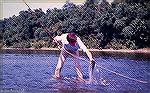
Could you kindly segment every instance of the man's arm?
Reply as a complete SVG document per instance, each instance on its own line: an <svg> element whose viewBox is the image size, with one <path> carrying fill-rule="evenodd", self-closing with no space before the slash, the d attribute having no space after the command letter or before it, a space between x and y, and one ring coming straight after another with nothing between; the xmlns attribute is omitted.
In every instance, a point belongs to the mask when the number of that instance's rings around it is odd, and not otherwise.
<svg viewBox="0 0 150 93"><path fill-rule="evenodd" d="M90 60L91 62L93 59L91 52L87 49L85 49L85 52Z"/></svg>
<svg viewBox="0 0 150 93"><path fill-rule="evenodd" d="M61 49L62 37L63 36L56 36L55 38L54 36L53 43L58 46L58 49Z"/></svg>
<svg viewBox="0 0 150 93"><path fill-rule="evenodd" d="M79 37L78 39L77 37L77 41L80 47L87 55L90 60L90 64L91 64L93 69L94 69L95 63L94 59L93 58L91 53L84 44Z"/></svg>
<svg viewBox="0 0 150 93"><path fill-rule="evenodd" d="M61 41L61 36L56 36L55 38L54 36L53 42L56 42Z"/></svg>
<svg viewBox="0 0 150 93"><path fill-rule="evenodd" d="M92 69L93 72L95 66L95 62L90 51L87 49L86 48L86 53L90 60L90 66Z"/></svg>

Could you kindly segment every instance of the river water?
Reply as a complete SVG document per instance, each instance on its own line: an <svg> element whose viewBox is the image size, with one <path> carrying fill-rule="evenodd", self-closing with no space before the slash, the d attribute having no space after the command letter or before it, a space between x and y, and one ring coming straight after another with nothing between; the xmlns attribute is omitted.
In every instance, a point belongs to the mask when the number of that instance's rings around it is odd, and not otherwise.
<svg viewBox="0 0 150 93"><path fill-rule="evenodd" d="M66 61L64 65L61 73L62 77L62 79L58 80L53 79L52 76L54 73L58 58L58 55L50 54L29 54L7 53L3 53L0 55L1 63L1 68L0 89L0 93L150 93L150 61L148 60L141 60L129 59L124 57L120 57L104 56L94 57L94 58L96 62L96 66L94 70L94 78L93 82L81 82L76 80L77 75L75 71L74 65L72 62L72 60L70 56ZM88 75L88 69L89 63L83 60L79 60L85 80L88 81L89 76ZM87 58L82 56L84 58L87 60Z"/></svg>

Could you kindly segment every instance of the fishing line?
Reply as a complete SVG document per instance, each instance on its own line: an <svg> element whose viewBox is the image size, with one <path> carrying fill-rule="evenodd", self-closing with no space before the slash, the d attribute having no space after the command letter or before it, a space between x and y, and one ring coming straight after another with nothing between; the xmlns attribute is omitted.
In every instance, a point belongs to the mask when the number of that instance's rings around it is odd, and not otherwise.
<svg viewBox="0 0 150 93"><path fill-rule="evenodd" d="M115 74L128 79L142 83L149 83L146 81L144 81L133 78L130 77L116 72L112 70L108 69L96 64L96 66L103 69Z"/></svg>
<svg viewBox="0 0 150 93"><path fill-rule="evenodd" d="M143 83L149 83L146 81L144 81L133 78L130 77L116 72L112 70L106 68L96 64L94 65L96 66L110 72L125 78L138 82ZM71 53L64 49L67 53L74 57L84 61L88 62L86 59L82 58Z"/></svg>

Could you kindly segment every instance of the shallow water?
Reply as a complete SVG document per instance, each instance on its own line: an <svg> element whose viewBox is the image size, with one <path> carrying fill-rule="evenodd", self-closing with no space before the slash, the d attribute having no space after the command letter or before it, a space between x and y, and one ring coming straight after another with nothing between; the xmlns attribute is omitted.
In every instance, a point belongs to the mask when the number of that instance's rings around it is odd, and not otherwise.
<svg viewBox="0 0 150 93"><path fill-rule="evenodd" d="M137 60L133 60L125 58L111 57L106 56L94 58L96 62L96 66L94 70L94 81L90 83L84 82L80 82L76 80L76 74L74 66L71 58L68 58L65 63L61 73L62 77L62 79L58 80L53 79L52 76L54 72L56 64L57 64L58 55L44 54L5 54L5 53L0 55L1 61L1 70L2 70L0 82L0 93L150 93L150 68L150 61ZM79 60L85 80L88 80L88 66L89 66L88 62L83 61ZM115 74L105 69L108 69L118 73L120 74ZM147 82L148 83L145 83L139 82L139 80ZM127 76L127 78L120 76L123 75ZM100 68L100 66L104 67L105 68Z"/></svg>

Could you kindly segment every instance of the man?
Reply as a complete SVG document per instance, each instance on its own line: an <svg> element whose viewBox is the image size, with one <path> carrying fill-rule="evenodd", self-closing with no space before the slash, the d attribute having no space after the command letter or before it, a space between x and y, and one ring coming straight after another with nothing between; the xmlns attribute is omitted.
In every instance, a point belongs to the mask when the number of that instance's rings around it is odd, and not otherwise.
<svg viewBox="0 0 150 93"><path fill-rule="evenodd" d="M61 42L62 43L62 47L60 55L58 61L58 63L55 70L54 78L58 78L56 79L60 78L60 73L65 60L66 60L67 56L71 54L75 56L79 56L79 54L78 49L82 49L85 53L86 52L87 55L90 61L91 67L92 65L92 70L94 69L95 61L93 59L92 55L87 48L80 39L81 38L77 37L74 33L65 33L67 34L63 34L60 36L56 36L53 41L54 42L59 43L57 42ZM81 80L85 80L83 78L83 74L82 74L80 65L77 58L75 57L73 57L73 61L75 65L76 69L76 70L78 77L77 79Z"/></svg>

